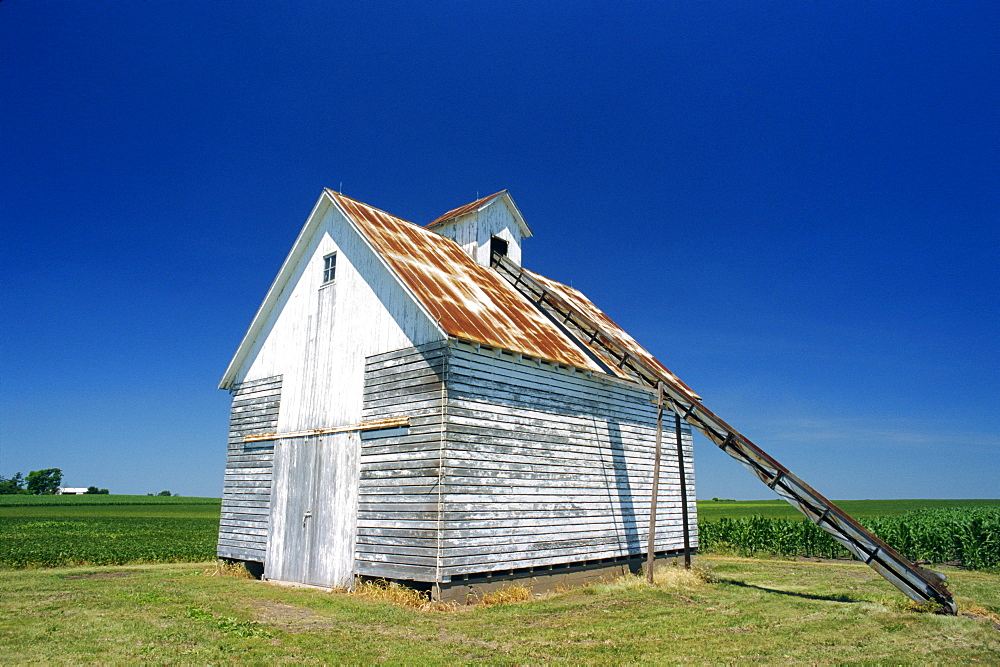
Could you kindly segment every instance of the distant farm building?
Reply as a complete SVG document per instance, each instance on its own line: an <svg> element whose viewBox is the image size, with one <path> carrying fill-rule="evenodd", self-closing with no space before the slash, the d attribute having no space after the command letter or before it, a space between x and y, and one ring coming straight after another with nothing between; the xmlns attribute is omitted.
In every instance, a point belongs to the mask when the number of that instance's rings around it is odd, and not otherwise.
<svg viewBox="0 0 1000 667"><path fill-rule="evenodd" d="M349 586L357 575L417 582L444 599L460 599L498 581L522 578L543 583L638 567L647 551L657 406L655 393L635 381L581 333L551 317L495 268L500 263L520 270L523 240L533 234L507 191L461 206L423 228L333 191L325 189L315 205L219 385L233 395L218 555L259 565L267 579L327 587ZM696 546L695 490L689 427L681 427L682 467L671 447L663 453L653 553L672 556L683 548L682 502L687 503L690 544ZM577 290L530 273L552 293L601 322L603 330L648 365L669 372ZM664 440L674 442L675 423L665 420Z"/></svg>
<svg viewBox="0 0 1000 667"><path fill-rule="evenodd" d="M86 494L88 490L87 488L81 488L61 487L56 490L56 495L71 495Z"/></svg>

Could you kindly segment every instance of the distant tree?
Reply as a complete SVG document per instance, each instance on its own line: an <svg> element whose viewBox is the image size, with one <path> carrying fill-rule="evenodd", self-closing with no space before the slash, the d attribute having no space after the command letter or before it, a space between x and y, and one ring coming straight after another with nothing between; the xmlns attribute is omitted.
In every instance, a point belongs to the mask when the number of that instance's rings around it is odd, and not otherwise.
<svg viewBox="0 0 1000 667"><path fill-rule="evenodd" d="M19 472L9 479L0 476L0 495L17 494L25 494L29 492L24 487L24 479L21 473Z"/></svg>
<svg viewBox="0 0 1000 667"><path fill-rule="evenodd" d="M103 488L98 491L99 494L105 494L105 495L109 494L109 490L105 488Z"/></svg>
<svg viewBox="0 0 1000 667"><path fill-rule="evenodd" d="M170 491L166 490L165 490L158 493L157 496L165 497L169 497L172 495Z"/></svg>
<svg viewBox="0 0 1000 667"><path fill-rule="evenodd" d="M90 494L107 494L109 493L108 489L100 489L95 486L90 486L85 493Z"/></svg>
<svg viewBox="0 0 1000 667"><path fill-rule="evenodd" d="M35 495L50 495L56 493L62 481L62 473L60 469L54 468L30 472L26 479L26 487L29 492Z"/></svg>

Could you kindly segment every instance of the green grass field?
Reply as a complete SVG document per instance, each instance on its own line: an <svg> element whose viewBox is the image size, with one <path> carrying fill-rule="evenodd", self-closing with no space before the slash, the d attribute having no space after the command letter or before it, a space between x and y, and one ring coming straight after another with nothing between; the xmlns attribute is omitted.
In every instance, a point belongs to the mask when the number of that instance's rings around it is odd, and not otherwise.
<svg viewBox="0 0 1000 667"><path fill-rule="evenodd" d="M636 578L559 592L522 604L426 612L345 594L279 586L220 575L213 561L220 500L137 496L19 497L13 504L0 497L0 638L6 662L130 663L135 662L262 663L286 662L503 663L765 662L769 663L924 662L1000 664L1000 574L943 567L962 616L950 617L917 612L894 588L861 563L699 555L696 564L714 574L706 581L649 588ZM878 516L900 515L915 508L997 506L999 501L853 501ZM716 518L785 513L779 504L699 502L699 512ZM124 564L65 567L78 562ZM34 553L24 545L42 545Z"/></svg>
<svg viewBox="0 0 1000 667"><path fill-rule="evenodd" d="M218 498L163 496L91 494L80 495L0 495L0 515L6 514L7 508L32 507L131 506L213 506L217 508L221 507L221 499Z"/></svg>
<svg viewBox="0 0 1000 667"><path fill-rule="evenodd" d="M492 664L591 663L786 663L1000 664L1000 634L992 623L1000 612L1000 575L948 569L949 583L964 615L956 617L915 612L891 586L862 564L699 556L697 564L714 572L714 582L647 588L639 579L573 589L521 604L427 612L352 596L217 575L210 563L0 570L0 641L6 663L187 663L210 664L340 663L446 664L480 662Z"/></svg>
<svg viewBox="0 0 1000 667"><path fill-rule="evenodd" d="M995 570L1000 568L1000 500L856 500L836 501L838 505L871 531L912 561L956 564L975 569ZM701 550L713 553L733 553L741 556L770 555L830 558L851 558L850 554L828 534L812 523L783 500L742 502L724 501L699 501L699 542Z"/></svg>

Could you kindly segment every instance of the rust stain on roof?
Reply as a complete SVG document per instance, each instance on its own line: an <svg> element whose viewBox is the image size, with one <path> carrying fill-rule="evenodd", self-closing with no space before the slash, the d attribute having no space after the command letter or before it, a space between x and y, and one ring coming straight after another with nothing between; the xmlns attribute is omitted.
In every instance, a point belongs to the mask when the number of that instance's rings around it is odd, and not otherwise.
<svg viewBox="0 0 1000 667"><path fill-rule="evenodd" d="M437 320L448 335L577 367L602 372L601 368L579 349L543 315L498 275L473 261L456 243L436 233L328 189L327 193L358 227L391 267Z"/></svg>
<svg viewBox="0 0 1000 667"><path fill-rule="evenodd" d="M506 189L449 211L425 226L431 227L472 212L480 208L498 197L502 196L507 191Z"/></svg>
<svg viewBox="0 0 1000 667"><path fill-rule="evenodd" d="M448 335L580 368L605 373L609 371L617 377L634 381L596 346L590 346L587 351L601 361L596 362L497 273L476 263L451 239L331 190L325 191L359 229L438 322ZM698 396L580 292L570 287L532 272L543 285L596 323L621 346L638 359L673 378L693 395ZM432 224L462 215L503 194L505 190L447 213Z"/></svg>

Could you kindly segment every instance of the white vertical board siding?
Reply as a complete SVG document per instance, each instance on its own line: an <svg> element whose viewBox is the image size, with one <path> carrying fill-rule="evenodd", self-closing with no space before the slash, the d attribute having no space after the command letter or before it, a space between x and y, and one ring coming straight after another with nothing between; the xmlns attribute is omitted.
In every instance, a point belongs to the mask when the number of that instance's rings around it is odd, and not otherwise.
<svg viewBox="0 0 1000 667"><path fill-rule="evenodd" d="M472 258L476 260L478 245L478 212L473 212L448 223L432 227L433 231L454 241L461 247L464 252Z"/></svg>
<svg viewBox="0 0 1000 667"><path fill-rule="evenodd" d="M365 374L365 419L399 416L410 417L408 428L363 433L361 443L358 522L354 570L359 574L422 581L436 581L439 519L441 445L444 436L441 407L449 351L444 341L369 357Z"/></svg>
<svg viewBox="0 0 1000 667"><path fill-rule="evenodd" d="M267 430L278 433L355 424L362 419L365 356L444 339L437 323L430 320L336 207L323 205L307 223L303 247L240 368L234 372L237 384L281 375L281 406ZM241 535L241 540L220 537L220 546L251 549L255 560L264 560L266 577L330 587L349 584L353 569L357 509L359 436L351 433L311 438L255 443L275 461L267 493L273 492L273 503L263 506L266 516L249 528L259 532L254 539ZM323 284L324 256L337 252L336 277L332 283ZM312 515L302 526L302 515L311 509Z"/></svg>
<svg viewBox="0 0 1000 667"><path fill-rule="evenodd" d="M264 576L269 579L302 583L329 588L351 586L353 577L354 528L357 500L357 465L358 437L356 433L339 433L305 438L288 438L277 441L274 460L274 481L270 514L271 536L267 546Z"/></svg>
<svg viewBox="0 0 1000 667"><path fill-rule="evenodd" d="M490 267L490 241L492 235L508 241L508 257L517 264L521 265L522 249L522 238L521 229L503 198L498 198L484 209L462 216L451 222L433 227L433 231L453 240L472 258L479 264L486 267Z"/></svg>
<svg viewBox="0 0 1000 667"><path fill-rule="evenodd" d="M279 417L278 431L290 431L346 425L361 420L365 356L439 340L443 337L435 322L430 321L382 262L335 208L327 206L289 280L236 376L243 380L283 374L283 408ZM336 281L323 286L323 257L337 251Z"/></svg>
<svg viewBox="0 0 1000 667"><path fill-rule="evenodd" d="M281 394L282 376L276 376L234 385L226 466L224 482L217 554L221 557L263 562L266 552L270 493L271 489L274 443L270 441L245 443L242 438L247 435L273 432L277 425Z"/></svg>
<svg viewBox="0 0 1000 667"><path fill-rule="evenodd" d="M495 350L488 351L454 343L448 366L446 420L447 439L441 483L442 503L439 561L441 577L642 554L646 549L655 440L655 409L649 393L624 383ZM677 550L683 547L678 467L672 415L665 412L655 551ZM684 426L682 432L692 548L697 546L697 519L690 429Z"/></svg>
<svg viewBox="0 0 1000 667"><path fill-rule="evenodd" d="M478 213L477 236L476 241L477 247L474 259L482 266L490 267L490 241L492 235L508 241L508 257L516 264L521 265L521 247L522 239L519 225L502 198L496 200L489 206Z"/></svg>

